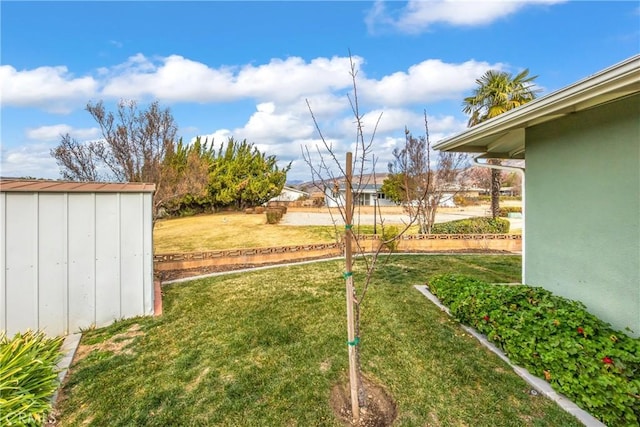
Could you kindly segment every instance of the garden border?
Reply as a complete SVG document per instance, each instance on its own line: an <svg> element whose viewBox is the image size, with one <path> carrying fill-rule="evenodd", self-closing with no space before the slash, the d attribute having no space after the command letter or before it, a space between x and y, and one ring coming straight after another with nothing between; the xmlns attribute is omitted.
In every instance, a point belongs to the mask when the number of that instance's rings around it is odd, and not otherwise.
<svg viewBox="0 0 640 427"><path fill-rule="evenodd" d="M606 427L606 425L578 406L567 397L553 390L550 384L541 378L531 374L529 371L512 363L506 355L497 347L487 340L485 336L474 329L465 325L459 324L465 331L474 337L484 346L494 353L509 365L514 371L518 375L533 387L537 391L558 404L564 410L575 417L587 427ZM448 315L453 318L449 309L441 303L439 299L429 291L427 285L415 285L413 286L434 304Z"/></svg>
<svg viewBox="0 0 640 427"><path fill-rule="evenodd" d="M157 277L164 281L174 277L164 277L170 271L206 269L213 270L231 266L238 268L296 261L304 261L343 256L344 248L342 242L334 242L275 247L234 249L199 252L175 253L159 253L153 255L154 271ZM431 253L475 251L490 252L517 253L522 251L522 235L499 234L432 234L430 235L404 235L397 242L395 253ZM380 235L357 235L362 251L369 253L376 252L382 243Z"/></svg>

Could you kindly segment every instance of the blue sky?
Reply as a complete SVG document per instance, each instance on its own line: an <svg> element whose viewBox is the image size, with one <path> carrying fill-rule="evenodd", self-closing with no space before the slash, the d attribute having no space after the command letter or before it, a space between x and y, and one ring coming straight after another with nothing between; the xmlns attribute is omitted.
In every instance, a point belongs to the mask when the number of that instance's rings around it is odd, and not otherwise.
<svg viewBox="0 0 640 427"><path fill-rule="evenodd" d="M355 135L347 95L350 88L349 49L358 68L358 89L367 132L372 129L374 120L383 112L374 146L379 162L377 171L385 171L393 149L403 142L405 125L418 134L423 133L423 109L428 112L432 143L463 130L467 126L460 102L473 90L475 79L491 68L515 73L529 67L543 94L562 88L640 52L640 7L638 1L433 1L405 2L269 1L249 2L1 2L0 90L1 98L1 176L59 177L58 167L49 152L66 132L81 142L100 138L96 123L84 109L88 101L102 100L113 110L119 99L135 99L143 106L154 100L171 109L179 128L178 135L189 141L199 134L223 143L229 136L254 142L264 153L276 155L282 164L293 162L289 180L308 180L311 175L300 154L303 145L312 149L319 141L304 100L309 100L323 130L340 155L352 145Z"/></svg>

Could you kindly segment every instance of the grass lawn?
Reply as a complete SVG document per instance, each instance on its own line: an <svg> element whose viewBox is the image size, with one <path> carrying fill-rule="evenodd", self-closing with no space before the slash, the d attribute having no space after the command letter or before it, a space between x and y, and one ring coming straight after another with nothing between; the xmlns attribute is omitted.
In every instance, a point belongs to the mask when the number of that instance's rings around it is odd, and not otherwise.
<svg viewBox="0 0 640 427"><path fill-rule="evenodd" d="M158 221L154 228L154 253L190 252L231 249L232 248L249 248L297 245L312 243L329 243L335 241L335 230L333 226L291 226L266 224L266 216L262 214L248 214L237 212L226 212L213 214L164 220Z"/></svg>
<svg viewBox="0 0 640 427"><path fill-rule="evenodd" d="M341 262L330 261L214 277L165 286L164 315L158 318L139 318L119 322L107 328L86 331L79 349L80 360L74 363L59 406L60 425L159 426L180 425L263 426L340 426L329 405L330 388L347 374L347 357L344 285ZM362 364L365 375L384 385L397 403L396 426L579 426L578 421L545 398L529 394L530 387L496 356L492 354L413 288L435 274L456 271L494 282L518 281L520 273L520 257L514 256L394 256L379 267L364 304L362 318ZM363 276L356 266L355 283Z"/></svg>
<svg viewBox="0 0 640 427"><path fill-rule="evenodd" d="M274 225L266 223L266 218L264 214L247 214L239 212L225 212L219 213L164 220L158 221L154 228L154 253L175 253L220 250L225 250L235 248L252 248L300 245L312 243L330 243L336 241L335 236L336 230L335 226L294 226L278 224ZM354 228L356 232L367 234L373 234L374 229L373 225L363 225ZM414 225L408 232L417 233L418 227ZM377 232L380 233L380 225Z"/></svg>

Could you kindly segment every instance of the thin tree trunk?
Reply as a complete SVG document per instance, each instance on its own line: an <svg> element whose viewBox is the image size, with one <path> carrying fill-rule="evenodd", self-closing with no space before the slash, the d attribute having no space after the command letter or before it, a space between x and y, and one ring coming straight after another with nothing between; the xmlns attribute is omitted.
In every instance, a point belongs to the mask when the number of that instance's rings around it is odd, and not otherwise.
<svg viewBox="0 0 640 427"><path fill-rule="evenodd" d="M500 199L501 177L501 171L498 169L491 169L491 209L493 219L499 217L500 209L500 204L499 206ZM490 159L488 163L496 165L500 164L499 160Z"/></svg>
<svg viewBox="0 0 640 427"><path fill-rule="evenodd" d="M354 315L354 291L352 265L352 241L353 237L352 222L353 207L352 190L352 152L346 152L346 173L345 220L345 266L346 294L348 341L350 391L353 423L358 422L360 418L360 408L358 396L359 373L357 369L357 347L359 339L356 334L355 320Z"/></svg>

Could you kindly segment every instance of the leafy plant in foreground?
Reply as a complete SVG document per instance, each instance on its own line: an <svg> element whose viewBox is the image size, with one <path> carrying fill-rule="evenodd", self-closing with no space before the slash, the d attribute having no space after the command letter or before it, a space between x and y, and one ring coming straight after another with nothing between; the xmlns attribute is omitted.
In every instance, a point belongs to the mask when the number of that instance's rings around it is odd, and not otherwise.
<svg viewBox="0 0 640 427"><path fill-rule="evenodd" d="M0 425L31 426L37 426L42 425L47 414L51 409L50 399L57 386L57 373L56 364L61 355L60 348L64 338L48 338L44 333L28 330L23 333L17 333L11 340L4 333L0 334Z"/></svg>
<svg viewBox="0 0 640 427"><path fill-rule="evenodd" d="M526 286L507 286L493 285L460 275L442 275L431 279L428 285L431 291L447 306L456 319L486 335L488 339L503 349L513 363L524 367L537 376L544 377L554 389L572 399L577 404L610 426L638 425L640 421L640 339L632 338L621 332L615 331L607 324L588 312L583 304L557 296L542 288Z"/></svg>

